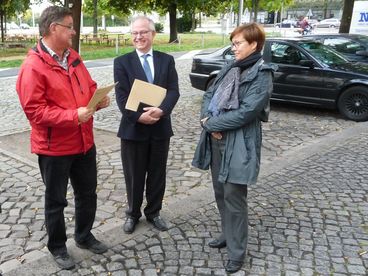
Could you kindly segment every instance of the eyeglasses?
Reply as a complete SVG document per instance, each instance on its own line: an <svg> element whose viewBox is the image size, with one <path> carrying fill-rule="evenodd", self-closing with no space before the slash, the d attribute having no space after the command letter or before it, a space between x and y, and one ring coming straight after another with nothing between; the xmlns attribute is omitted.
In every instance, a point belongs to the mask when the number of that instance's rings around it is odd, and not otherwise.
<svg viewBox="0 0 368 276"><path fill-rule="evenodd" d="M234 48L232 47L237 48L239 47L239 46L245 42L247 41L245 40L241 40L243 41L237 41L231 42L231 47Z"/></svg>
<svg viewBox="0 0 368 276"><path fill-rule="evenodd" d="M136 36L141 35L139 36L144 36L153 31L147 30L146 31L142 31L138 32L134 31L132 32L131 33L132 36Z"/></svg>
<svg viewBox="0 0 368 276"><path fill-rule="evenodd" d="M64 27L68 29L70 30L68 31L73 31L74 30L74 26L72 25L66 25L59 23L55 22L54 24Z"/></svg>

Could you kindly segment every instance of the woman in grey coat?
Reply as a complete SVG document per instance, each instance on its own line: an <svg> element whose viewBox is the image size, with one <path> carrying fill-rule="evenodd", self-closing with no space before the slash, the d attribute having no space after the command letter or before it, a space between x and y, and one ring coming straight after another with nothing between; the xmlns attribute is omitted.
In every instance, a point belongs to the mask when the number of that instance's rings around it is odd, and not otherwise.
<svg viewBox="0 0 368 276"><path fill-rule="evenodd" d="M269 101L273 87L272 80L274 68L270 65L264 64L261 53L265 40L265 34L263 28L256 23L240 25L231 33L230 38L235 58L235 62L229 64L222 69L212 86L208 89L204 95L201 112L201 124L203 129L192 164L201 169L211 169L212 178L216 201L221 217L222 232L220 236L209 243L209 247L218 248L226 247L229 259L225 267L226 272L233 273L241 269L246 255L248 232L247 187L256 183L259 171L262 136L261 121L267 121L269 110Z"/></svg>

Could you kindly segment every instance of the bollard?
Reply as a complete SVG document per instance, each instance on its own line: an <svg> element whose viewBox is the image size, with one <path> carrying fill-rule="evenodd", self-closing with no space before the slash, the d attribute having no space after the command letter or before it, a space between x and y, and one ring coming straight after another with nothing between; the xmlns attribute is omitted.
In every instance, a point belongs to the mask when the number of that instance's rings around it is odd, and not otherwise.
<svg viewBox="0 0 368 276"><path fill-rule="evenodd" d="M115 40L115 45L116 55L119 55L119 41L117 36Z"/></svg>

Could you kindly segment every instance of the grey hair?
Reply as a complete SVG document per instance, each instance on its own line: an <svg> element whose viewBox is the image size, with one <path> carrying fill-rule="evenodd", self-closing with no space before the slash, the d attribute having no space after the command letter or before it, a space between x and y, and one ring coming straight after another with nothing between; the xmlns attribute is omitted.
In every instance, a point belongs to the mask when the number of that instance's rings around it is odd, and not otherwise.
<svg viewBox="0 0 368 276"><path fill-rule="evenodd" d="M148 21L149 25L149 28L150 30L155 32L156 31L155 29L155 25L154 21L150 18L146 16L142 15L138 16L137 16L132 19L131 27L137 20L144 20Z"/></svg>
<svg viewBox="0 0 368 276"><path fill-rule="evenodd" d="M56 22L60 22L67 16L72 16L72 12L68 8L56 6L50 6L45 9L42 13L39 20L39 31L41 36L47 36L50 32L49 28L52 23Z"/></svg>

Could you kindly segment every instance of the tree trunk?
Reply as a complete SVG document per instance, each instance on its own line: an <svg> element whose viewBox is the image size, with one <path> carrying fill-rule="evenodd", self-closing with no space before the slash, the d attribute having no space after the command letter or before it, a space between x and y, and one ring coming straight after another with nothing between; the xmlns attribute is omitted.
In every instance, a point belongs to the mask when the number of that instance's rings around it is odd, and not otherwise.
<svg viewBox="0 0 368 276"><path fill-rule="evenodd" d="M4 25L4 13L1 9L0 12L0 22L1 26L0 24L1 28L1 41L3 44L5 40Z"/></svg>
<svg viewBox="0 0 368 276"><path fill-rule="evenodd" d="M354 3L355 0L344 0L343 15L342 13L341 24L339 29L339 33L349 33L353 9Z"/></svg>
<svg viewBox="0 0 368 276"><path fill-rule="evenodd" d="M98 7L97 6L97 1L99 0L93 0L93 37L97 37L98 29L97 30L98 26L98 16L97 11Z"/></svg>
<svg viewBox="0 0 368 276"><path fill-rule="evenodd" d="M79 52L80 34L81 13L82 0L74 0L74 3L72 8L71 8L73 20L73 25L76 32L76 34L73 38L72 43L72 48L78 52Z"/></svg>
<svg viewBox="0 0 368 276"><path fill-rule="evenodd" d="M176 19L177 9L177 4L175 3L171 3L169 7L169 12L170 30L170 34L169 43L178 43L177 23L177 17Z"/></svg>
<svg viewBox="0 0 368 276"><path fill-rule="evenodd" d="M196 23L195 12L194 9L191 15L192 15L192 21L191 32L194 32L196 27Z"/></svg>
<svg viewBox="0 0 368 276"><path fill-rule="evenodd" d="M254 18L253 22L257 22L258 13L259 7L259 0L255 0L254 3Z"/></svg>
<svg viewBox="0 0 368 276"><path fill-rule="evenodd" d="M326 18L327 18L327 12L328 4L327 0L324 0L323 7L323 17Z"/></svg>

